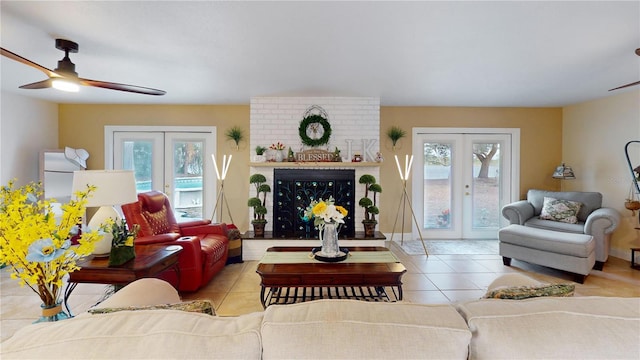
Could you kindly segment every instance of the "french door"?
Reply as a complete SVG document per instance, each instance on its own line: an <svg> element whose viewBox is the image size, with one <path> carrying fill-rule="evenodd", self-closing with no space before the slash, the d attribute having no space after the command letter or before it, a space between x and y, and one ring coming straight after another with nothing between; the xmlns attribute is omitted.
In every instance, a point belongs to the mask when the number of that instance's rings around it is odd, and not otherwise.
<svg viewBox="0 0 640 360"><path fill-rule="evenodd" d="M506 223L501 214L501 207L516 198L519 177L514 172L514 154L519 154L519 132L511 129L452 129L437 131L430 129L414 129L413 154L413 204L418 226L414 225L414 239L417 234L417 226L425 238L438 239L497 239L497 230Z"/></svg>
<svg viewBox="0 0 640 360"><path fill-rule="evenodd" d="M215 147L215 128L195 129L181 127L181 132L174 128L144 127L107 127L111 136L105 141L112 146L104 154L110 154L111 161L105 161L115 169L134 170L137 192L143 192L153 190L163 191L168 196L178 222L187 221L199 218L208 218L212 213L215 202L215 178L210 157Z"/></svg>

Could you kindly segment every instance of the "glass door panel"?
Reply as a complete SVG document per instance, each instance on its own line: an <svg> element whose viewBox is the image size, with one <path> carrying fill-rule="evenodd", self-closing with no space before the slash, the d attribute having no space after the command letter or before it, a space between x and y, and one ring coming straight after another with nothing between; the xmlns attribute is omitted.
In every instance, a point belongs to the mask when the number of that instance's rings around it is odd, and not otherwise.
<svg viewBox="0 0 640 360"><path fill-rule="evenodd" d="M465 184L465 200L471 199L469 203L463 207L470 210L470 214L465 219L463 233L475 238L494 238L496 232L502 225L504 221L501 214L502 206L509 197L510 190L509 181L504 181L505 175L510 177L510 169L506 169L505 165L510 163L510 137L502 134L482 134L474 135L468 134L466 144L470 149L469 160L470 187Z"/></svg>
<svg viewBox="0 0 640 360"><path fill-rule="evenodd" d="M177 132L113 131L113 169L123 169L134 170L137 192L144 192L152 190L162 191L168 196L177 221L182 222L209 217L212 213L215 202L215 176L207 176L209 167L206 156L214 151L215 138L212 132Z"/></svg>
<svg viewBox="0 0 640 360"><path fill-rule="evenodd" d="M201 134L177 133L167 133L167 145L169 148L167 152L171 157L170 162L171 166L166 168L169 172L166 177L171 180L170 189L175 216L178 221L187 221L196 218L200 219L208 216L212 213L204 208L204 171L205 157L204 159L205 139Z"/></svg>
<svg viewBox="0 0 640 360"><path fill-rule="evenodd" d="M419 151L421 161L414 161L414 183L413 190L415 198L414 203L421 205L414 211L418 219L422 219L421 232L425 237L433 239L465 239L496 238L497 231L504 223L500 211L503 205L510 199L511 182L510 134L470 134L440 133L438 134L417 134L414 146L414 154Z"/></svg>
<svg viewBox="0 0 640 360"><path fill-rule="evenodd" d="M424 221L423 228L428 230L435 229L451 229L451 215L450 211L452 204L452 192L451 163L452 143L436 142L425 142L423 151L424 165Z"/></svg>
<svg viewBox="0 0 640 360"><path fill-rule="evenodd" d="M115 132L114 137L114 169L133 170L136 181L136 189L138 193L153 190L164 191L164 181L163 177L164 161L164 134L157 132Z"/></svg>

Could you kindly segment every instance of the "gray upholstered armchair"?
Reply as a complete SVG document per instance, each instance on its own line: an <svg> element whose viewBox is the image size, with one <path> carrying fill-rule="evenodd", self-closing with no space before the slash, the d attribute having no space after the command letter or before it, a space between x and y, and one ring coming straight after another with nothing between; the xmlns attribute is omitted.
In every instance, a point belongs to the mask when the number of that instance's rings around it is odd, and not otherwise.
<svg viewBox="0 0 640 360"><path fill-rule="evenodd" d="M501 213L511 224L515 224L542 229L565 232L592 235L596 243L595 247L596 259L594 269L601 270L609 255L611 235L619 225L621 215L615 209L602 207L602 194L598 192L555 192L532 189L528 191L527 200L518 201L504 206ZM561 200L568 200L578 202L582 204L577 215L577 223L573 224L539 218L542 210L545 196Z"/></svg>

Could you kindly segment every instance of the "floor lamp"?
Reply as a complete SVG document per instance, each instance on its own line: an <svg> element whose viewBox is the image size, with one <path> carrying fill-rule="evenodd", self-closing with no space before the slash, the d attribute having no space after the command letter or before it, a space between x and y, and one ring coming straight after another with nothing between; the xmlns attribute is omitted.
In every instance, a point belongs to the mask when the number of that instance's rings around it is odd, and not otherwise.
<svg viewBox="0 0 640 360"><path fill-rule="evenodd" d="M223 214L223 204L226 205L227 211L232 224L234 223L227 200L224 196L224 182L232 157L230 154L227 160L227 155L223 155L222 167L219 171L215 156L213 153L211 156L213 160L216 176L220 185L220 189L216 198L216 204L215 204L211 218L211 221L213 221L217 210L218 204L220 204L220 213ZM221 216L221 222L222 220L222 214Z"/></svg>
<svg viewBox="0 0 640 360"><path fill-rule="evenodd" d="M407 187L407 183L410 173L413 160L413 155L409 158L407 154L405 157L405 162L404 173L402 170L397 155L395 155L395 160L403 186L403 194L401 199L399 205L391 236L391 241L393 241L393 237L399 214L402 214L401 241L401 246L403 243L404 232L405 214L406 204L408 203L415 224L426 255L429 256L428 251L421 233L419 225L415 216L411 202L406 189Z"/></svg>
<svg viewBox="0 0 640 360"><path fill-rule="evenodd" d="M112 218L115 221L119 222L122 218L119 212L113 207L124 204L133 203L138 201L136 188L136 183L133 171L127 170L84 170L80 171L74 171L73 183L72 188L74 193L78 191L85 191L88 185L96 186L96 189L87 199L86 207L100 207L97 211L91 218L88 223L89 228L96 230L101 226L105 224L108 218ZM106 233L102 239L96 243L94 253L97 256L107 256L111 250L112 234Z"/></svg>

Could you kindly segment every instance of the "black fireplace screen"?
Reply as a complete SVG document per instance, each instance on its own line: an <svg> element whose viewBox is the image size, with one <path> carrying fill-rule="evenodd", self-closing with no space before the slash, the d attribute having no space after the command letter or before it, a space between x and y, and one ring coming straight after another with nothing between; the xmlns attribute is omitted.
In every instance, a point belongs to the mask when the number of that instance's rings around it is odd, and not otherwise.
<svg viewBox="0 0 640 360"><path fill-rule="evenodd" d="M311 201L320 199L327 200L331 195L335 200L335 204L343 206L348 211L348 215L344 218L345 224L340 227L339 237L353 237L355 233L354 221L355 201L355 170L282 169L274 169L273 236L281 238L318 238L318 232L314 227L312 221L304 221L304 211Z"/></svg>

